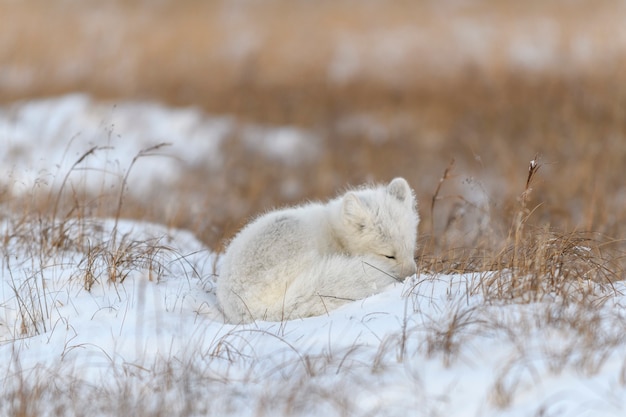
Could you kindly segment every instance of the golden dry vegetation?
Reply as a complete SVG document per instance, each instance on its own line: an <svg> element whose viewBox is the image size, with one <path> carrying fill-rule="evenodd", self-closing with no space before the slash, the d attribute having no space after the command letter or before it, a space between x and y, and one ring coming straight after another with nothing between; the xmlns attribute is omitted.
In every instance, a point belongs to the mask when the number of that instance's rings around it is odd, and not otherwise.
<svg viewBox="0 0 626 417"><path fill-rule="evenodd" d="M626 11L620 2L476 2L287 2L166 2L46 2L45 1L1 2L0 100L5 102L78 91L108 100L149 99L182 106L197 106L211 114L230 114L255 123L302 126L318 134L322 151L315 159L295 167L254 158L236 136L225 145L226 171L214 172L203 166L189 167L189 175L173 190L155 190L154 199L167 194L176 200L189 202L165 213L149 201L133 201L131 189L124 206L123 216L147 218L193 230L215 249L250 216L273 206L333 195L347 184L384 180L400 175L407 177L418 193L422 217L421 232L425 242L446 242L446 246L474 247L488 235L499 241L509 234L530 159L538 154L541 167L528 202L528 224L566 231L590 231L616 238L624 236L626 193L623 164L626 159L626 37L622 24ZM435 219L429 210L438 181L452 159L456 162L437 197ZM283 192L285 180L298 183L299 193L287 195ZM105 204L98 204L99 215L111 215ZM76 195L69 199L70 206L78 204Z"/></svg>

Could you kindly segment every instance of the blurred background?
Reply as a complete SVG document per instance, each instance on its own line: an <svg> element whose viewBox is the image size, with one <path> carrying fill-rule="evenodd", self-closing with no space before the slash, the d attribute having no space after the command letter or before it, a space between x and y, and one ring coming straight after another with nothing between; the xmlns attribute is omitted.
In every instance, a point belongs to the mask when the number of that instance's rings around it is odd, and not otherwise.
<svg viewBox="0 0 626 417"><path fill-rule="evenodd" d="M215 250L251 216L275 206L331 197L348 186L405 176L416 191L420 204L422 242L430 242L429 250L453 247L475 247L507 236L525 188L529 162L537 156L540 166L526 205L529 223L564 230L592 231L623 239L626 229L626 1L389 0L229 0L219 1L181 0L0 0L0 104L7 115L33 100L82 93L95 102L113 106L130 101L162 104L170 108L193 108L205 117L228 117L235 125L217 145L220 165L189 160L175 183L146 185L143 191L129 190L122 214L191 229ZM49 202L18 196L6 184L2 196L18 209L27 203L45 211ZM92 205L93 196L84 196L85 213L111 215L105 204ZM247 135L245 125L272 131L264 137ZM68 208L76 204L78 192L67 198ZM0 130L0 142L11 134ZM175 144L185 146L184 136Z"/></svg>

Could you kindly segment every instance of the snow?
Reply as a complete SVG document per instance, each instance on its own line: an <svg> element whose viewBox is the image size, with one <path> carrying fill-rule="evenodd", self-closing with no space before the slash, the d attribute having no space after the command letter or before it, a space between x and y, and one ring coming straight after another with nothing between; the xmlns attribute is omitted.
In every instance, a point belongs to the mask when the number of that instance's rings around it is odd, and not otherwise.
<svg viewBox="0 0 626 417"><path fill-rule="evenodd" d="M259 415L504 416L552 415L583 416L622 416L626 410L625 282L615 282L615 291L606 294L598 287L598 303L581 314L580 306L560 303L557 297L534 303L493 301L481 288L485 279L495 274L418 275L364 300L356 301L326 315L280 323L261 322L236 326L224 323L213 292L219 275L219 256L211 252L189 232L138 221L82 218L62 223L56 219L20 217L5 213L1 218L0 229L3 240L0 273L0 361L0 415L10 415L16 402L4 400L25 387L36 387L38 402L69 410L90 410L89 415L125 415L131 410L141 410L147 414L255 416ZM80 95L23 104L0 111L0 138L5 144L3 167L10 163L13 177L26 185L42 172L49 172L51 183L89 146L110 146L102 162L126 166L133 154L155 142L172 141L162 161L136 166L144 181L174 177L178 166L208 160L220 166L219 144L233 128L233 119L208 117L193 109L171 109L151 103L120 103L113 108ZM299 152L299 131L282 127L266 127L249 133L267 138L277 134L278 142L260 140L268 154L280 159ZM56 245L45 239L63 235L64 244ZM39 410L41 415L56 415L52 408ZM102 134L113 124L115 135Z"/></svg>
<svg viewBox="0 0 626 417"><path fill-rule="evenodd" d="M317 138L314 134L292 126L275 127L241 123L229 116L210 116L194 108L171 109L156 103L125 102L121 103L96 102L82 93L62 97L24 102L0 109L0 142L4 151L0 158L0 175L15 192L29 192L43 181L58 187L63 176L74 168L80 172L76 180L82 187L96 191L118 184L126 171L131 167L133 159L143 151L164 143L157 151L149 152L150 158L138 158L132 169L142 174L129 176L129 187L135 190L144 190L154 183L175 184L183 167L203 166L219 170L223 161L222 143L237 132L241 132L245 142L252 147L264 142L263 153L274 158L284 157L289 151L290 163L296 164L315 155L314 143ZM73 165L94 146L98 150L90 154L81 164Z"/></svg>

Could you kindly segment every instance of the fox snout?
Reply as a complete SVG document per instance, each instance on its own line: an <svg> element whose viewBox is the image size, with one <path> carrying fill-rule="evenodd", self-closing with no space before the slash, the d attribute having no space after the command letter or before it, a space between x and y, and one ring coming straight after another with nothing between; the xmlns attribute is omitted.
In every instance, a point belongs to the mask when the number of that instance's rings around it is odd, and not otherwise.
<svg viewBox="0 0 626 417"><path fill-rule="evenodd" d="M411 258L401 263L400 262L395 265L393 269L394 274L400 279L406 278L406 277L414 275L416 273L417 269L415 261Z"/></svg>
<svg viewBox="0 0 626 417"><path fill-rule="evenodd" d="M414 275L417 271L416 262L412 259L408 260L410 261L405 262L402 266L401 271L402 278Z"/></svg>

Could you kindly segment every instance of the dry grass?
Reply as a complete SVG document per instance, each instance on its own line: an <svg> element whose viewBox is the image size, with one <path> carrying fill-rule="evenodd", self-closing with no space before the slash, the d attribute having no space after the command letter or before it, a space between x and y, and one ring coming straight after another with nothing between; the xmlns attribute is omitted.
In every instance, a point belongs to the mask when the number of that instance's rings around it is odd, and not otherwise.
<svg viewBox="0 0 626 417"><path fill-rule="evenodd" d="M309 127L321 138L320 154L296 170L292 166L272 163L251 154L236 136L225 143L226 169L217 173L204 166L189 167L188 175L171 190L154 191L154 199L166 194L189 204L163 209L127 197L122 216L141 217L195 230L212 248L220 249L223 238L231 236L249 216L271 207L313 198L327 198L346 185L404 175L417 191L421 203L422 235L447 247L446 236L460 246L474 246L478 238L493 232L499 240L507 235L528 160L539 152L544 167L528 205L540 204L528 222L561 230L591 231L616 237L625 236L624 187L621 173L626 154L624 144L626 93L625 51L619 32L624 12L621 2L581 2L565 9L561 3L526 2L524 8L513 2L489 2L461 8L426 2L369 3L356 9L350 2L291 3L278 0L265 7L251 3L162 2L149 8L133 2L108 2L97 7L79 2L56 3L33 1L0 3L0 14L11 17L1 28L0 60L2 67L0 102L78 90L106 99L149 98L173 104L193 104L213 113L234 114L241 120ZM540 46L543 38L523 38L531 32L549 37L558 32L552 51L560 59L539 69L526 68L510 57L516 43ZM333 81L329 73L341 45L348 39L363 63L348 81ZM455 60L463 46L461 32L482 27L498 35L480 38L487 52ZM365 46L386 40L399 42L405 50L389 69L374 66L390 60L366 53ZM98 215L114 215L99 196L64 196L69 211L79 198L82 206ZM437 217L427 209L439 176L451 159L457 160L453 174L440 191ZM588 58L575 57L578 43L594 51ZM11 73L30 78L23 85L12 80ZM364 116L371 126L349 127ZM101 208L84 204L88 199L101 203ZM241 57L227 55L239 46ZM297 183L298 193L285 193ZM435 17L447 16L446 26ZM421 36L429 41L413 45ZM303 51L302 44L316 45Z"/></svg>
<svg viewBox="0 0 626 417"><path fill-rule="evenodd" d="M591 376L601 368L614 347L623 343L623 326L606 327L623 319L601 315L596 308L615 295L614 281L623 280L626 227L626 187L623 176L626 153L626 48L623 36L624 6L615 1L567 3L557 2L479 2L466 7L439 6L437 2L368 2L359 8L352 2L228 2L164 1L147 8L142 2L99 3L29 1L0 3L0 16L5 16L0 31L0 103L79 90L104 99L153 99L176 105L194 105L212 113L234 114L241 121L306 127L317 136L319 153L296 164L264 160L236 135L223 143L224 167L220 172L205 166L189 166L180 182L166 189L145 190L140 198L125 184L132 165L120 174L120 187L96 195L70 188L17 196L6 183L0 191L1 220L11 223L12 234L2 236L4 249L18 242L35 259L48 259L70 247L83 254L74 277L88 290L101 281L119 283L136 268L155 270L155 281L166 267L159 254L171 250L161 242L127 240L111 234L94 243L87 219L92 217L137 218L191 230L217 252L250 216L275 206L331 197L347 185L405 176L417 192L421 216L418 266L434 281L443 274L476 273L459 291L482 300L481 305L446 305L440 316L405 322L402 330L381 342L374 364L360 363L359 348L318 357L299 357L276 374L295 369L285 392L264 391L253 415L272 415L277 401L284 415L298 415L315 404L319 412L350 416L355 410L350 391L337 384L317 385L320 375L340 375L359 388L367 388L350 370L365 367L376 375L397 361L410 365L414 356L440 357L447 367L462 359L473 339L504 333L519 354L503 365L493 384L492 404L503 409L511 404L517 391L536 380L536 364L528 360L531 351L540 353L555 373L568 364ZM85 384L68 369L35 369L25 373L17 357L7 370L20 383L0 397L1 409L14 416L81 415L88 404L105 414L125 415L140 409L147 415L224 414L242 409L240 394L209 368L215 363L237 363L249 359L239 332L216 341L211 352L203 352L203 365L189 358L171 360L131 372L115 363L119 386L107 390ZM558 42L547 51L559 56L540 69L517 65L510 55L510 45L527 29L552 31L551 19L557 22ZM44 332L46 307L27 295L43 291L36 269L26 287L16 288L26 336ZM464 23L495 31L486 55L467 53L454 30ZM397 60L379 59L374 51L389 34L413 28L428 42L403 44ZM365 64L351 71L331 75L340 45L351 45ZM522 336L537 331L568 336L561 345L527 346ZM524 314L502 318L493 308L504 304L519 307ZM226 398L206 410L194 400L209 394ZM577 58L572 49L579 40L593 51L589 59ZM417 312L421 295L418 283L408 297ZM251 372L243 378L260 384L266 376ZM163 402L156 404L144 393L161 391ZM417 393L423 386L417 375L410 383ZM60 393L76 401L54 403ZM543 307L526 314L523 307L539 304ZM436 404L427 404L425 414L436 414ZM156 205L166 197L177 205Z"/></svg>

